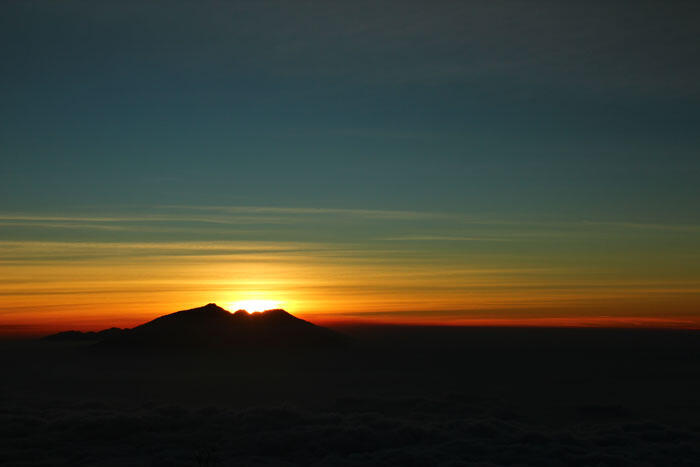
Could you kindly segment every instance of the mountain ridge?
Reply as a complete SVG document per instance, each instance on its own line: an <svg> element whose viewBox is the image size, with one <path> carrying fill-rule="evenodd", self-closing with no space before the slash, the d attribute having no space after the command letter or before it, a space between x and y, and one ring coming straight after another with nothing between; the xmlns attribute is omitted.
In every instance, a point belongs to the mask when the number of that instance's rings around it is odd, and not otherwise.
<svg viewBox="0 0 700 467"><path fill-rule="evenodd" d="M244 310L238 310L232 313L212 302L204 306L163 315L129 329L112 328L97 332L66 331L44 337L43 340L56 341L66 340L79 341L96 340L98 345L104 347L279 347L334 346L347 343L348 338L337 332L314 324L296 317L282 309L276 309L250 313Z"/></svg>

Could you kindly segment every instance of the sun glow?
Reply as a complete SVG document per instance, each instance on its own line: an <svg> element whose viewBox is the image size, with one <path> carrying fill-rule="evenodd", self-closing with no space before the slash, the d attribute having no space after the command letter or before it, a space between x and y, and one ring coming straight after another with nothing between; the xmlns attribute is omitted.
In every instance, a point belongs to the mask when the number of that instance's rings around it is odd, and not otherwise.
<svg viewBox="0 0 700 467"><path fill-rule="evenodd" d="M232 304L232 310L238 310L242 309L247 311L250 313L263 311L273 309L280 308L281 306L280 302L271 300L242 300L244 301L239 301Z"/></svg>

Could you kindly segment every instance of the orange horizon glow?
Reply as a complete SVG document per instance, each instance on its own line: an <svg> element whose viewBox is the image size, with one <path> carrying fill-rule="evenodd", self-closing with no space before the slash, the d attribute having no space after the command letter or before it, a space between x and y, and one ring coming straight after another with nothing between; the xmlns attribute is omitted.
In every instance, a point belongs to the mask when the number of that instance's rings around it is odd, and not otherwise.
<svg viewBox="0 0 700 467"><path fill-rule="evenodd" d="M350 317L346 319L330 318L320 318L313 322L321 325L334 327L374 325L385 326L404 326L489 327L544 328L596 328L653 329L700 330L700 321L680 319L671 319L640 317L625 317L621 318L607 317L574 317L510 319L506 318L470 318L450 320L410 319L401 319L379 318L370 320Z"/></svg>
<svg viewBox="0 0 700 467"><path fill-rule="evenodd" d="M377 325L483 327L536 327L559 328L616 328L639 329L673 329L700 330L700 321L692 316L663 317L643 316L597 316L573 315L570 310L568 315L541 317L536 316L524 317L511 316L493 317L486 317L482 310L472 317L457 317L456 311L445 314L417 310L409 312L377 312L370 316L348 312L324 313L293 312L287 309L291 313L298 317L319 325L332 327ZM150 307L134 307L136 311L133 315L120 313L89 313L89 307L78 313L69 313L61 307L52 312L53 318L47 320L45 313L27 314L25 320L3 323L0 327L0 338L34 337L67 330L95 331L112 327L129 328L137 326L165 314L206 305L205 301L189 305L160 309L154 304ZM278 307L267 308L263 304L280 302L265 300L257 300L257 309L250 310L240 307L222 306L230 312L243 309L250 313L264 311Z"/></svg>
<svg viewBox="0 0 700 467"><path fill-rule="evenodd" d="M132 233L133 241L0 240L0 336L42 334L70 329L97 330L113 326L131 328L162 315L215 302L229 310L246 309L253 312L280 307L301 318L320 324L364 323L469 326L538 326L700 328L700 265L687 259L697 242L695 229L660 231L657 227L612 226L602 234L599 226L574 226L562 236L539 228L516 242L518 231L498 224L488 228L503 230L504 241L479 243L470 239L456 243L450 237L388 236L382 229L375 240L354 243L334 241L143 241L140 229ZM666 234L687 248L649 253L648 245ZM94 220L119 233L124 220ZM332 225L316 223L313 229L305 226L315 220L304 217L304 229L318 230ZM378 217L388 213L371 213L371 223ZM388 225L393 229L395 213L391 213ZM157 225L153 235L165 235ZM203 236L209 227L199 226ZM579 249L583 241L588 249Z"/></svg>
<svg viewBox="0 0 700 467"><path fill-rule="evenodd" d="M533 328L575 328L685 330L691 331L700 330L700 322L688 320L658 319L642 317L614 318L605 317L595 318L545 318L513 319L503 318L485 319L481 318L454 320L383 318L372 319L347 317L339 318L317 317L313 315L294 315L320 326L341 328L357 326L462 327ZM162 315L154 314L146 319L109 322L95 322L79 324L79 321L66 321L37 324L24 323L12 324L3 324L0 328L0 339L34 338L68 330L89 331L97 331L111 327L132 328ZM166 314L174 311L167 310Z"/></svg>

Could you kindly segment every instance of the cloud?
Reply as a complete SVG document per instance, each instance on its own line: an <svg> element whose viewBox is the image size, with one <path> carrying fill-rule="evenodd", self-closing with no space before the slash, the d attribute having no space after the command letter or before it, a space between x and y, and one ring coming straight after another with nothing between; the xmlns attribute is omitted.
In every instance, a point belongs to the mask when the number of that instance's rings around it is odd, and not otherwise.
<svg viewBox="0 0 700 467"><path fill-rule="evenodd" d="M5 407L0 416L0 451L4 465L90 464L111 465L203 465L205 459L212 465L406 466L411 465L460 466L469 465L693 465L700 461L700 433L695 429L673 427L660 423L635 419L624 407L580 406L582 423L553 428L530 422L511 408L491 400L455 395L437 399L415 398L348 397L337 400L334 407L315 410L304 410L286 406L263 406L234 410L223 407L190 408L179 406L117 408L107 403L89 401L43 409L25 406Z"/></svg>
<svg viewBox="0 0 700 467"><path fill-rule="evenodd" d="M603 227L616 228L628 230L657 231L687 232L691 233L696 232L700 232L700 225L695 224L659 223L625 222L620 221L618 222L607 222L601 221L597 222L593 221L584 221L579 224L585 227Z"/></svg>
<svg viewBox="0 0 700 467"><path fill-rule="evenodd" d="M281 223L289 221L281 217L275 217L258 215L252 216L235 216L217 217L196 215L168 214L150 213L152 214L141 216L59 216L16 214L6 214L0 215L0 223L7 225L21 225L26 222L32 223L36 225L42 224L47 227L57 225L61 226L72 225L78 227L94 225L101 223L107 224L124 223L151 224L156 223L185 223L183 222L222 224L258 224Z"/></svg>
<svg viewBox="0 0 700 467"><path fill-rule="evenodd" d="M465 241L469 242L494 241L513 241L513 238L494 237L464 236L453 236L431 235L409 235L405 236L391 237L384 238L381 240L394 241L444 241L448 242L455 241L460 242Z"/></svg>
<svg viewBox="0 0 700 467"><path fill-rule="evenodd" d="M666 223L593 220L570 220L556 221L525 219L503 219L486 216L476 217L465 213L405 210L260 206L214 205L160 205L140 208L149 210L147 215L51 215L20 213L0 213L0 227L16 226L76 229L151 231L155 232L196 231L210 224L223 226L254 225L258 224L263 228L268 224L296 224L314 221L327 221L335 217L342 217L373 221L430 221L451 223L457 226L476 226L480 228L491 227L493 231L485 235L455 234L447 235L431 233L388 237L384 240L445 241L506 241L516 238L571 235L582 229L589 229L588 235L602 229L692 232L700 231L700 225L689 223Z"/></svg>
<svg viewBox="0 0 700 467"><path fill-rule="evenodd" d="M50 215L19 213L0 213L0 228L60 229L65 230L88 230L110 232L196 233L205 230L236 228L238 233L247 233L238 226L248 226L263 229L271 225L291 225L312 222L319 222L335 217L355 218L370 221L460 220L465 216L457 214L413 211L328 208L254 206L185 206L168 205L151 207L148 215Z"/></svg>
<svg viewBox="0 0 700 467"><path fill-rule="evenodd" d="M198 211L211 211L230 214L275 214L293 216L347 216L371 219L405 220L464 217L458 214L421 211L395 210L381 210L337 208L291 207L257 206L207 206L185 205L165 205L158 207L169 209L191 210Z"/></svg>

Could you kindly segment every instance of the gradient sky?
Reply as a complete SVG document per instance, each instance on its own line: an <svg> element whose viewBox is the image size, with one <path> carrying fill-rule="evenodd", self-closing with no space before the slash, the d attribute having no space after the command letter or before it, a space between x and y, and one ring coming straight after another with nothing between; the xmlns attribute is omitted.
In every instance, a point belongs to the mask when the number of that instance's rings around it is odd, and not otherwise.
<svg viewBox="0 0 700 467"><path fill-rule="evenodd" d="M213 302L224 306L246 299L273 299L293 313L314 320L360 320L445 323L491 323L700 327L700 50L697 32L700 10L697 2L432 2L8 1L0 6L0 328L6 334L42 329L130 326L160 314Z"/></svg>

